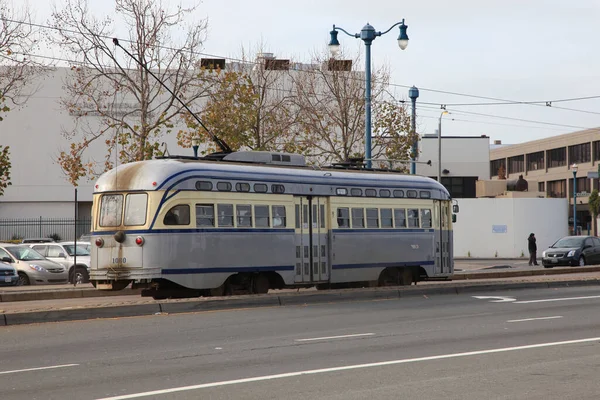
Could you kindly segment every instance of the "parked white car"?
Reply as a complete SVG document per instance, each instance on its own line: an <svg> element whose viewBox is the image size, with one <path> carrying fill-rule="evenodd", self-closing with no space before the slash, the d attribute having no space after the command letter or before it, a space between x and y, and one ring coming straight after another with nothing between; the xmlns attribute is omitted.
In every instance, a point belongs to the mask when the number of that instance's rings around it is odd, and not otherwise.
<svg viewBox="0 0 600 400"><path fill-rule="evenodd" d="M60 242L56 243L42 243L30 244L28 245L48 259L59 263L67 268L69 272L69 282L85 283L89 282L90 258L90 243L86 242L77 242L77 251L75 251L75 246L74 242ZM75 254L76 256L76 265L75 262Z"/></svg>

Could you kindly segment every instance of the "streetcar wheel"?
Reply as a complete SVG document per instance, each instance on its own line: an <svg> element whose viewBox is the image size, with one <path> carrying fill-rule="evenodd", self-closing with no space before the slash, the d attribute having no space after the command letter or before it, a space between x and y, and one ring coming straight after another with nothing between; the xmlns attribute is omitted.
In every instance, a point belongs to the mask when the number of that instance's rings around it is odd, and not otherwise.
<svg viewBox="0 0 600 400"><path fill-rule="evenodd" d="M401 285L408 286L406 285L411 285L413 280L413 276L412 269L407 267L403 268L402 268L400 273L401 275Z"/></svg>
<svg viewBox="0 0 600 400"><path fill-rule="evenodd" d="M225 284L222 284L222 285L216 288L209 289L209 295L213 297L215 297L224 296L225 292Z"/></svg>
<svg viewBox="0 0 600 400"><path fill-rule="evenodd" d="M253 278L253 284L252 293L257 294L267 294L270 287L270 283L267 275L265 274L259 274Z"/></svg>

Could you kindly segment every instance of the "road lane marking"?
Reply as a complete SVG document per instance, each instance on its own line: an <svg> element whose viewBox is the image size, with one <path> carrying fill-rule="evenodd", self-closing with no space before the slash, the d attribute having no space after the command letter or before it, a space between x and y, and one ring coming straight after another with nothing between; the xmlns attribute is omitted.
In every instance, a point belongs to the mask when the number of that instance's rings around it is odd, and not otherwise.
<svg viewBox="0 0 600 400"><path fill-rule="evenodd" d="M324 340L339 339L346 338L359 337L368 336L372 336L376 334L374 333L364 333L360 334L354 334L335 336L325 337L313 338L301 339L297 339L294 341L299 342L315 341Z"/></svg>
<svg viewBox="0 0 600 400"><path fill-rule="evenodd" d="M40 367L25 369L16 370L8 371L0 371L0 374L6 374L24 372L34 371L41 370L52 369L70 367L77 366L80 364L66 364L64 365L58 365L54 366Z"/></svg>
<svg viewBox="0 0 600 400"><path fill-rule="evenodd" d="M496 299L494 300L489 301L492 302L499 303L502 302L514 302L517 300L516 299L511 297L497 296L471 296L477 299Z"/></svg>
<svg viewBox="0 0 600 400"><path fill-rule="evenodd" d="M564 318L561 316L551 316L549 317L545 317L531 318L523 319L511 320L505 321L509 323L518 322L522 322L540 320L544 320L555 319Z"/></svg>
<svg viewBox="0 0 600 400"><path fill-rule="evenodd" d="M540 348L600 341L600 337L594 337L592 338L578 339L574 340L526 345L522 346L501 348L459 353L448 354L408 359L404 359L380 362L364 364L360 364L294 372L223 381L180 387L131 394L104 398L97 400L121 400L145 397L187 391L246 383L279 379L299 376L368 368L428 361L489 354Z"/></svg>
<svg viewBox="0 0 600 400"><path fill-rule="evenodd" d="M535 300L523 301L516 301L515 304L523 304L536 303L546 302L567 301L577 300L590 299L595 299L600 298L600 296L585 296L581 297L560 298L546 299Z"/></svg>

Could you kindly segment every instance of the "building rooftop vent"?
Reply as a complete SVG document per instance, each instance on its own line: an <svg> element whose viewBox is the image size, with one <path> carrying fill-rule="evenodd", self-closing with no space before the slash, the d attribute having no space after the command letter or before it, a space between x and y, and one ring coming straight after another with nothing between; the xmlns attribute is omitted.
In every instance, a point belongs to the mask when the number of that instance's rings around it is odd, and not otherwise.
<svg viewBox="0 0 600 400"><path fill-rule="evenodd" d="M494 140L494 145L500 145L502 144L501 140Z"/></svg>

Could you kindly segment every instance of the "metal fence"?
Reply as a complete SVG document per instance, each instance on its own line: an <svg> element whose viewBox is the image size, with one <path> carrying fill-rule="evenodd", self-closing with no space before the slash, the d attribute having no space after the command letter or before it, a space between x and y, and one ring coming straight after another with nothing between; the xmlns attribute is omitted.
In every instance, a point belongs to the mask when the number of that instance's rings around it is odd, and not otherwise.
<svg viewBox="0 0 600 400"><path fill-rule="evenodd" d="M25 238L40 238L51 237L57 240L63 240L67 241L74 240L75 236L79 237L84 234L90 232L91 228L91 217L81 218L76 221L74 218L48 218L38 217L40 218L16 219L0 219L0 241L15 240Z"/></svg>

